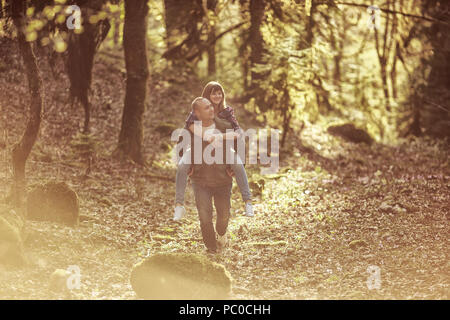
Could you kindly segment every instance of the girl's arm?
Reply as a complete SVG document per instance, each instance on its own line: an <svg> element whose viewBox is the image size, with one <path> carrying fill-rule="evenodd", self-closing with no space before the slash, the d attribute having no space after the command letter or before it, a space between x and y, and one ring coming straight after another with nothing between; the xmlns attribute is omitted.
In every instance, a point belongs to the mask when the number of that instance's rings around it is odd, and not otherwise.
<svg viewBox="0 0 450 320"><path fill-rule="evenodd" d="M198 121L198 119L193 111L191 111L187 119L186 120L185 125L185 129L187 129L193 133L194 135L196 134L194 131L194 121ZM204 131L202 126L202 135L199 137L203 138L204 134Z"/></svg>
<svg viewBox="0 0 450 320"><path fill-rule="evenodd" d="M219 117L224 119L230 122L232 126L234 131L237 131L241 129L239 124L235 116L235 114L233 108L229 106L228 105L225 109L220 112L219 113Z"/></svg>
<svg viewBox="0 0 450 320"><path fill-rule="evenodd" d="M208 135L207 140L210 143L215 140L216 136L221 135L223 139L228 140L233 140L240 137L242 129L240 127L234 115L234 110L229 106L217 114L219 117L226 120L230 122L235 132L219 133ZM195 136L194 127L194 121L197 121L198 119L192 110L186 120L185 128L189 129ZM202 126L202 133L201 138L203 139L205 136L205 131Z"/></svg>
<svg viewBox="0 0 450 320"><path fill-rule="evenodd" d="M194 121L198 120L194 112L192 111L191 111L185 121L185 129L190 129L190 126L194 124Z"/></svg>
<svg viewBox="0 0 450 320"><path fill-rule="evenodd" d="M217 115L221 118L226 120L231 123L234 132L230 132L224 133L222 134L223 138L224 139L228 140L232 140L236 139L240 137L242 133L242 129L241 129L237 120L235 116L233 108L229 106L226 107Z"/></svg>

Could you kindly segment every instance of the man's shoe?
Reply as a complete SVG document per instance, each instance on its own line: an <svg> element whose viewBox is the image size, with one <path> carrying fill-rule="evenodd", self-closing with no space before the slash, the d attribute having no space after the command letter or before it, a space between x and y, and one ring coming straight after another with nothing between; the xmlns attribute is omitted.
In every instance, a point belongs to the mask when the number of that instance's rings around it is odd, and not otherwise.
<svg viewBox="0 0 450 320"><path fill-rule="evenodd" d="M174 215L173 219L174 221L178 221L182 219L186 213L186 211L184 207L182 206L176 206Z"/></svg>
<svg viewBox="0 0 450 320"><path fill-rule="evenodd" d="M219 249L225 248L228 244L228 240L227 233L226 233L222 236L221 237L218 233L217 236L217 245Z"/></svg>
<svg viewBox="0 0 450 320"><path fill-rule="evenodd" d="M248 217L253 217L254 215L253 207L251 203L249 201L247 204L246 202L245 209L245 215Z"/></svg>

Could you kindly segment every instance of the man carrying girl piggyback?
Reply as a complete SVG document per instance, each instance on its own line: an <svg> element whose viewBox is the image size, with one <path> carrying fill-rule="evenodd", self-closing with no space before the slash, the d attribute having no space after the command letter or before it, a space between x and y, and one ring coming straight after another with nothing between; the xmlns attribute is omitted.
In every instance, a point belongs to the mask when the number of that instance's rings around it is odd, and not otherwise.
<svg viewBox="0 0 450 320"><path fill-rule="evenodd" d="M212 81L207 84L202 92L202 97L208 99L214 108L214 117L216 121L220 121L228 124L232 128L234 132L223 133L222 140L231 139L235 139L240 137L242 131L234 115L234 111L231 107L226 105L225 94L223 87L218 82ZM192 148L186 150L178 164L176 176L176 192L174 220L177 221L182 219L186 212L184 205L184 197L187 184L187 178L193 173L194 167L192 160L193 156L191 152ZM236 161L229 165L228 175L235 177L243 199L245 203L245 215L250 217L254 216L252 202L252 198L245 169L242 161L236 153L235 156ZM201 137L197 137L212 144L217 138L217 134L212 134L215 125L214 124L207 128L202 128ZM194 122L199 120L192 109L186 121L184 128L194 134L200 134L194 130Z"/></svg>

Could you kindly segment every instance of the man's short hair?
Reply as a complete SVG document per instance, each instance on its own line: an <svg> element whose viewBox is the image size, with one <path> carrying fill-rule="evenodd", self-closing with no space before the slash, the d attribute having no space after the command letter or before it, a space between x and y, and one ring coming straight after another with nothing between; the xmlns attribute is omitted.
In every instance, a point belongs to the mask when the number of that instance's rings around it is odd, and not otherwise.
<svg viewBox="0 0 450 320"><path fill-rule="evenodd" d="M199 101L200 102L204 100L206 99L203 97L196 97L193 101L191 105L193 111L195 111L199 105Z"/></svg>

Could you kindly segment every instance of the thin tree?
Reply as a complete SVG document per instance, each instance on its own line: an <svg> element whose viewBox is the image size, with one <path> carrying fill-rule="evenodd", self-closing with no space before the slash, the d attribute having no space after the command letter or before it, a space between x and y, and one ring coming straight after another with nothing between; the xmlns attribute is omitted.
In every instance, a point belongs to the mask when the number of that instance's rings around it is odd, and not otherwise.
<svg viewBox="0 0 450 320"><path fill-rule="evenodd" d="M125 102L119 139L118 147L116 151L116 155L128 156L137 163L142 164L144 163L142 152L143 128L142 120L145 109L145 103L147 91L147 80L149 75L146 45L147 19L148 9L147 1L143 0L125 1L125 17L123 39L126 68L127 72Z"/></svg>
<svg viewBox="0 0 450 320"><path fill-rule="evenodd" d="M209 32L208 33L208 75L211 76L216 74L216 47L215 43L216 33L216 28L215 13L217 4L217 0L208 0L206 4L206 8L204 8L205 14L208 19ZM210 10L212 14L208 14Z"/></svg>
<svg viewBox="0 0 450 320"><path fill-rule="evenodd" d="M89 92L91 85L92 75L92 71L94 63L94 56L100 45L105 38L110 28L110 24L108 19L103 19L94 24L89 22L90 11L99 12L104 4L104 0L95 0L87 2L78 0L74 2L81 7L81 12L83 23L83 32L78 34L73 31L69 32L68 53L66 63L70 84L70 95L72 105L78 101L84 107L85 116L83 129L84 133L88 133L90 128L90 122L91 104L89 100Z"/></svg>
<svg viewBox="0 0 450 320"><path fill-rule="evenodd" d="M166 33L166 41L167 49L163 56L166 59L173 62L177 65L183 65L182 61L186 59L189 56L201 46L201 29L205 27L203 19L205 14L201 0L184 1L182 0L164 0L164 6Z"/></svg>
<svg viewBox="0 0 450 320"><path fill-rule="evenodd" d="M17 207L22 207L22 201L24 196L26 183L25 176L25 165L32 148L37 138L39 132L42 115L43 106L42 91L42 82L37 65L35 56L31 47L31 43L26 41L25 33L25 11L26 5L25 0L15 0L10 2L12 18L17 31L18 47L23 61L31 98L28 121L25 131L20 141L14 147L12 151L13 177L13 184L11 192L12 200L13 204Z"/></svg>
<svg viewBox="0 0 450 320"><path fill-rule="evenodd" d="M251 51L250 55L250 59L251 67L254 68L258 64L263 64L264 44L264 40L262 35L261 28L263 21L266 4L264 0L250 0L249 8L250 10L250 17L251 23L249 33L249 40ZM251 72L251 87L257 97L261 94L261 90L259 86L258 81L263 79L264 75L260 72L253 70Z"/></svg>
<svg viewBox="0 0 450 320"><path fill-rule="evenodd" d="M380 68L380 72L381 78L385 101L385 107L387 111L390 111L390 97L388 85L389 74L388 71L388 62L392 47L394 39L393 35L395 34L395 23L396 16L391 17L391 15L387 14L384 25L384 34L381 40L379 34L377 26L374 30L375 47L379 62ZM390 9L391 1L387 1L387 8Z"/></svg>

